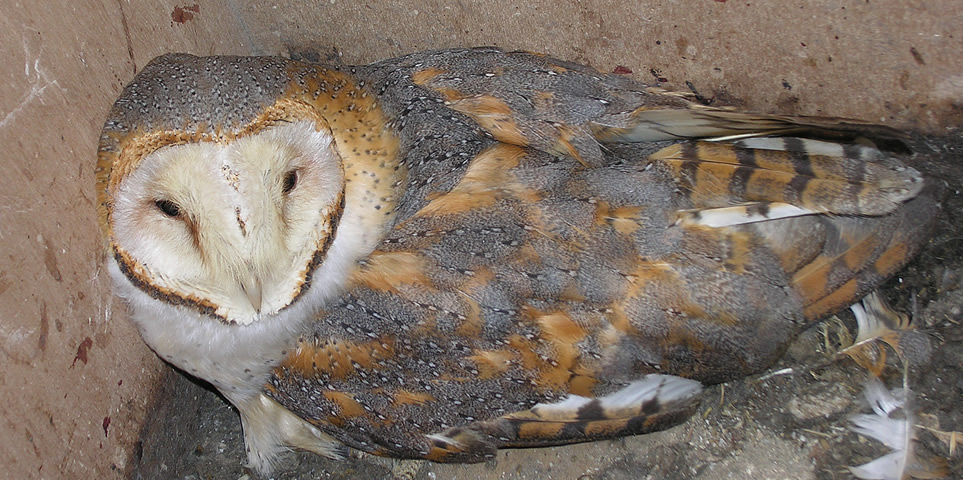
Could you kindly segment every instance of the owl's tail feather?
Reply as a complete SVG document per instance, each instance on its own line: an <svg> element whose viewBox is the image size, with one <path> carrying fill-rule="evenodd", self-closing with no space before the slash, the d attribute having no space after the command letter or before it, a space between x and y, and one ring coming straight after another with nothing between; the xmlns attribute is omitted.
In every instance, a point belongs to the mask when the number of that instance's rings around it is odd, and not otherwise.
<svg viewBox="0 0 963 480"><path fill-rule="evenodd" d="M893 213L882 217L824 217L820 219L825 225L826 236L822 253L794 273L791 278L791 284L803 299L805 318L810 322L818 320L846 308L870 292L909 261L921 247L935 223L939 210L935 194L924 193L903 204Z"/></svg>
<svg viewBox="0 0 963 480"><path fill-rule="evenodd" d="M886 152L867 140L855 142L832 142L794 137L760 137L720 142L691 141L674 144L649 156L649 160L665 167L693 207L677 212L676 223L685 227L748 228L779 257L783 270L790 274L790 283L803 300L804 314L808 321L817 320L851 305L903 266L919 248L933 225L939 210L937 185L925 181L919 172L903 163L905 156L895 152Z"/></svg>

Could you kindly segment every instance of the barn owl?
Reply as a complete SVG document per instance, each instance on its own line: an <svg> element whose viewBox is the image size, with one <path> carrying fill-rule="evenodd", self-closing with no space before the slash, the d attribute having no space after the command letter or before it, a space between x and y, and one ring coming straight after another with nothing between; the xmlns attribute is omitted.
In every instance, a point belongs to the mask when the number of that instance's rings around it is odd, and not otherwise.
<svg viewBox="0 0 963 480"><path fill-rule="evenodd" d="M350 448L385 456L452 462L481 462L501 448L566 444L648 432L678 424L696 409L701 387L758 372L773 364L797 333L861 298L904 264L923 242L940 206L893 130L836 119L755 114L699 104L687 96L545 56L480 48L419 53L360 67L331 67L269 57L199 57L171 53L152 60L122 92L102 130L97 167L97 194L115 292L126 300L144 340L161 358L216 387L240 412L251 468L268 474L284 449L294 447L337 458Z"/></svg>

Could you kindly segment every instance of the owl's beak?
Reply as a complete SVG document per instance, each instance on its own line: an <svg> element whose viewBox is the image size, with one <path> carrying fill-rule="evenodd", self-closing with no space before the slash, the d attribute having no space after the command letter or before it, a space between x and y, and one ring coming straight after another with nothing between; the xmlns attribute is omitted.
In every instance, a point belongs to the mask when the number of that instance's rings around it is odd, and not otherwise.
<svg viewBox="0 0 963 480"><path fill-rule="evenodd" d="M251 304L255 312L259 314L262 307L262 286L259 277L252 273L245 279L241 281L241 287Z"/></svg>

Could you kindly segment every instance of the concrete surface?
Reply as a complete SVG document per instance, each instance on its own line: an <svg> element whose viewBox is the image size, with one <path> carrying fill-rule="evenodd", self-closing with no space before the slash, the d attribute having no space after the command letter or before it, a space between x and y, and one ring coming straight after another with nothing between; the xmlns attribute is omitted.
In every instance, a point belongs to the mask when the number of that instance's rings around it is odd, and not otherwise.
<svg viewBox="0 0 963 480"><path fill-rule="evenodd" d="M668 88L685 90L689 80L703 96L738 104L757 111L856 117L873 121L935 132L963 121L963 6L958 0L850 0L788 1L680 0L658 1L581 0L538 0L526 2L491 0L370 2L281 0L241 2L240 17L261 53L274 53L287 45L334 46L343 53L345 63L368 62L421 49L471 45L489 45L542 52L610 71L621 65L645 82L662 81Z"/></svg>
<svg viewBox="0 0 963 480"><path fill-rule="evenodd" d="M390 2L212 0L208 1L50 0L34 2L0 1L0 140L5 181L0 184L0 431L0 461L8 478L119 478L137 462L139 431L159 382L169 370L154 357L125 318L124 307L110 297L93 203L93 170L98 133L111 102L137 69L157 54L176 50L199 54L277 54L291 47L338 48L346 63L365 62L421 49L488 44L546 52L607 70L631 70L637 79L679 89L694 88L704 97L761 111L850 116L939 135L963 124L963 5L957 0L865 0L761 2L708 0L635 2L561 0L520 3L501 0L444 2L430 0Z"/></svg>
<svg viewBox="0 0 963 480"><path fill-rule="evenodd" d="M173 49L201 53L250 53L237 32L235 19L229 15L208 15L190 24L174 24L168 2L86 1L57 0L38 2L0 1L0 139L4 176L0 189L0 380L0 462L4 478L116 478L122 476L159 376L166 369L145 346L124 314L124 307L111 297L96 220L93 171L98 137L108 108L135 71L153 56ZM204 10L230 12L227 2L209 2Z"/></svg>

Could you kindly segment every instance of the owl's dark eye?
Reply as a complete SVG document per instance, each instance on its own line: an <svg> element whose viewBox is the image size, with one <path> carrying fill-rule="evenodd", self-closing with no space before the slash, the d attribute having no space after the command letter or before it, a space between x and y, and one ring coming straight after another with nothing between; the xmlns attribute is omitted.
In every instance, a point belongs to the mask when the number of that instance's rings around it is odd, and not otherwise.
<svg viewBox="0 0 963 480"><path fill-rule="evenodd" d="M289 193L296 187L298 180L298 174L297 170L291 170L284 175L282 186L282 192L285 194Z"/></svg>
<svg viewBox="0 0 963 480"><path fill-rule="evenodd" d="M178 217L181 213L179 206L175 203L169 200L165 200L155 200L154 204L157 208L167 216L173 218Z"/></svg>

